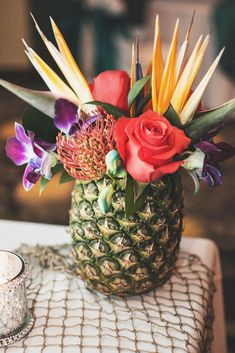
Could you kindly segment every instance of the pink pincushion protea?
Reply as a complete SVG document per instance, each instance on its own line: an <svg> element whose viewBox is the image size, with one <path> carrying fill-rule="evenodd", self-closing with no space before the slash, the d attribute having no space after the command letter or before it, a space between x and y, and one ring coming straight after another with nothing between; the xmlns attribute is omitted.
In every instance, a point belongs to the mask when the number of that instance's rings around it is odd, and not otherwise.
<svg viewBox="0 0 235 353"><path fill-rule="evenodd" d="M89 126L85 127L85 123L81 128L81 129L70 136L68 135L65 136L60 133L57 138L57 150L60 160L63 164L66 171L73 177L80 180L86 180L99 179L105 174L106 170L105 157L107 153L115 148L115 142L113 138L113 133L115 124L115 120L112 116L107 114L99 118Z"/></svg>

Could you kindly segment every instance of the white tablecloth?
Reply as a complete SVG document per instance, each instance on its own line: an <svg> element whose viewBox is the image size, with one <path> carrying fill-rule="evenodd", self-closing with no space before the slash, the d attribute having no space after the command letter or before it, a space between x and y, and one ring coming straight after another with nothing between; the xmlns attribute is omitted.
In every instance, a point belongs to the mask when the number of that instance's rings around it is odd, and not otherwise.
<svg viewBox="0 0 235 353"><path fill-rule="evenodd" d="M216 292L214 298L215 319L213 327L214 340L212 344L212 353L226 353L225 327L223 305L221 281L221 277L220 262L217 248L213 242L207 239L195 238L183 238L181 245L181 251L183 251L194 254L200 257L203 263L215 272L214 281L216 288ZM41 244L45 245L60 244L70 241L69 235L66 232L66 227L62 226L42 224L18 222L0 220L0 249L16 249L21 243L26 243L29 245ZM35 353L40 352L40 346L37 351L34 350ZM54 353L56 352L48 350L48 353ZM0 353L4 350L0 349Z"/></svg>

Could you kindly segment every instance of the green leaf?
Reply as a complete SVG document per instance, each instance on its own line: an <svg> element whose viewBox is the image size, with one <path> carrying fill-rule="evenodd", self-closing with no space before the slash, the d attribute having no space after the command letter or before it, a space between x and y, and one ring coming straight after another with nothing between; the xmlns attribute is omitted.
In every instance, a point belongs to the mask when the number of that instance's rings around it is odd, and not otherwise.
<svg viewBox="0 0 235 353"><path fill-rule="evenodd" d="M228 102L214 109L200 113L201 115L184 126L184 130L187 136L191 138L193 143L197 142L200 138L206 135L209 131L218 126L224 121L225 117L235 111L235 99L233 99Z"/></svg>
<svg viewBox="0 0 235 353"><path fill-rule="evenodd" d="M45 188L54 176L59 172L64 169L63 165L60 163L57 164L57 165L52 168L52 177L51 179L47 179L43 177L41 178L40 185L40 196L41 194L44 190Z"/></svg>
<svg viewBox="0 0 235 353"><path fill-rule="evenodd" d="M51 143L55 143L59 130L55 127L54 122L51 118L46 115L38 110L30 106L28 106L25 111L23 117L23 125L26 131L33 131L37 137Z"/></svg>
<svg viewBox="0 0 235 353"><path fill-rule="evenodd" d="M125 199L125 208L126 218L128 218L129 217L140 209L144 203L148 194L148 184L144 187L140 193L138 194L136 200L135 197L135 191L136 185L135 187L136 182L128 173L127 178L126 188Z"/></svg>
<svg viewBox="0 0 235 353"><path fill-rule="evenodd" d="M135 82L128 95L128 104L129 108L130 108L134 101L146 84L149 81L150 77L149 75L148 75L139 80Z"/></svg>
<svg viewBox="0 0 235 353"><path fill-rule="evenodd" d="M50 181L52 179L47 179L43 177L42 176L40 183L40 189L39 193L41 196L41 194L44 190Z"/></svg>
<svg viewBox="0 0 235 353"><path fill-rule="evenodd" d="M71 176L68 174L66 170L63 170L63 172L59 180L59 184L63 184L68 182L75 181L75 179Z"/></svg>
<svg viewBox="0 0 235 353"><path fill-rule="evenodd" d="M199 110L201 111L196 112L193 119L196 119L203 116L207 115L209 113L214 112L219 109L235 101L235 99L233 99L220 105L209 109L203 110Z"/></svg>
<svg viewBox="0 0 235 353"><path fill-rule="evenodd" d="M168 119L168 120L171 124L172 125L177 127L181 129L183 129L181 122L178 115L177 114L172 105L171 104L165 113L164 112L164 117Z"/></svg>
<svg viewBox="0 0 235 353"><path fill-rule="evenodd" d="M149 101L151 98L151 93L149 93L149 94L145 96L143 100L142 100L138 106L136 112L136 114L138 117L141 113L142 115L143 109Z"/></svg>
<svg viewBox="0 0 235 353"><path fill-rule="evenodd" d="M0 80L0 85L8 90L23 100L27 103L40 111L48 116L52 118L54 118L54 108L56 99L55 98L51 92L47 91L46 92L33 90L22 87L6 81L1 79Z"/></svg>
<svg viewBox="0 0 235 353"><path fill-rule="evenodd" d="M100 101L94 100L96 101L92 101L85 103L88 104L100 106L109 114L110 114L116 119L122 116L127 116L127 112L123 111L120 109L112 105L113 104L105 103Z"/></svg>
<svg viewBox="0 0 235 353"><path fill-rule="evenodd" d="M139 210L141 208L145 201L147 197L149 192L149 188L147 186L143 191L141 195L137 198L133 206L133 208L131 214L133 214Z"/></svg>
<svg viewBox="0 0 235 353"><path fill-rule="evenodd" d="M134 180L134 202L138 201L137 200L143 192L145 189L149 184L147 183L142 183Z"/></svg>

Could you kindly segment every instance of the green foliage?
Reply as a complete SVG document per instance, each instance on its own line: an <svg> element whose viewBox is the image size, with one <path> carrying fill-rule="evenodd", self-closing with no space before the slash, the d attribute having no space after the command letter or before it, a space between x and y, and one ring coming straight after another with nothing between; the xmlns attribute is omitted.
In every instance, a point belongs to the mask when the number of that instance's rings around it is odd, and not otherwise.
<svg viewBox="0 0 235 353"><path fill-rule="evenodd" d="M41 196L41 194L44 190L50 181L52 179L47 179L43 177L42 177L40 181L40 189L39 193Z"/></svg>
<svg viewBox="0 0 235 353"><path fill-rule="evenodd" d="M48 184L55 175L63 170L64 170L63 164L59 163L57 165L53 167L51 171L52 171L52 177L51 179L47 179L43 177L41 178L40 185L40 196L41 194L44 190Z"/></svg>
<svg viewBox="0 0 235 353"><path fill-rule="evenodd" d="M66 170L63 170L62 174L59 180L59 184L63 184L73 181L75 181L75 179L71 176L68 174Z"/></svg>
<svg viewBox="0 0 235 353"><path fill-rule="evenodd" d="M126 218L130 217L133 214L139 210L140 208L144 203L148 194L148 185L150 184L146 184L140 183L136 181L128 174L127 175L126 191L125 196L125 208Z"/></svg>
<svg viewBox="0 0 235 353"><path fill-rule="evenodd" d="M0 85L8 90L23 100L30 105L52 118L54 118L54 108L56 99L55 98L52 93L48 91L49 92L38 91L25 88L11 83L4 80L0 79Z"/></svg>
<svg viewBox="0 0 235 353"><path fill-rule="evenodd" d="M164 117L168 119L167 120L171 123L171 125L178 127L177 128L183 129L181 122L178 115L177 114L172 105L171 104L165 113L164 112Z"/></svg>
<svg viewBox="0 0 235 353"><path fill-rule="evenodd" d="M113 104L105 103L100 101L94 100L96 101L92 101L85 103L88 104L99 106L103 108L107 113L112 115L116 119L122 116L127 116L128 114L120 109L112 105Z"/></svg>
<svg viewBox="0 0 235 353"><path fill-rule="evenodd" d="M128 95L128 104L129 108L130 108L134 101L146 84L149 81L150 77L151 76L146 76L141 79L135 82Z"/></svg>
<svg viewBox="0 0 235 353"><path fill-rule="evenodd" d="M235 111L235 99L233 99L228 102L218 107L208 111L201 112L195 115L195 119L188 123L184 126L184 130L187 136L191 138L193 143L197 142L201 138L205 136L209 131L217 127L222 123L226 117L228 115Z"/></svg>
<svg viewBox="0 0 235 353"><path fill-rule="evenodd" d="M48 116L36 109L30 106L28 106L25 111L23 117L23 123L22 123L26 131L33 131L38 139L39 138L51 143L55 143L59 130L55 127L53 120Z"/></svg>
<svg viewBox="0 0 235 353"><path fill-rule="evenodd" d="M151 98L151 93L149 93L149 94L145 96L139 104L136 110L136 114L138 117L141 113L142 114L144 108L147 104Z"/></svg>

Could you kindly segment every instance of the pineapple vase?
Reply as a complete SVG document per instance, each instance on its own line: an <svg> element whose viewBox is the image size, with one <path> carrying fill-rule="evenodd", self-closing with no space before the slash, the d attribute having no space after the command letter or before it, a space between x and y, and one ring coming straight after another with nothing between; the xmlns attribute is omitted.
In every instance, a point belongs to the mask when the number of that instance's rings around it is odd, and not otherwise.
<svg viewBox="0 0 235 353"><path fill-rule="evenodd" d="M127 219L125 215L125 195L126 179L120 179L112 198L112 204L110 210L106 215L102 213L97 202L99 193L111 180L106 176L97 181L83 182L76 182L72 195L72 205L70 213L70 232L72 236L72 241L74 256L76 263L78 275L84 280L89 288L97 290L107 295L128 296L143 293L162 285L169 277L173 269L178 253L182 230L183 212L183 206L182 189L167 176L156 184L150 186L149 195L141 208L134 214Z"/></svg>

